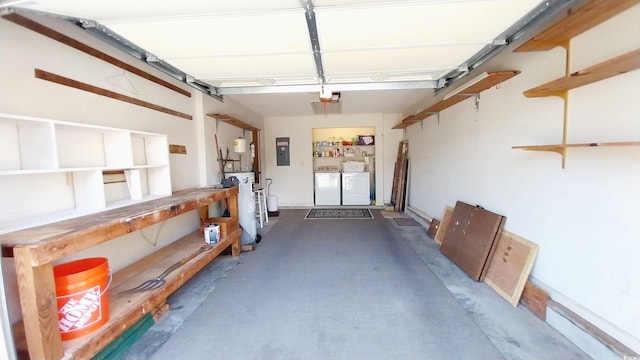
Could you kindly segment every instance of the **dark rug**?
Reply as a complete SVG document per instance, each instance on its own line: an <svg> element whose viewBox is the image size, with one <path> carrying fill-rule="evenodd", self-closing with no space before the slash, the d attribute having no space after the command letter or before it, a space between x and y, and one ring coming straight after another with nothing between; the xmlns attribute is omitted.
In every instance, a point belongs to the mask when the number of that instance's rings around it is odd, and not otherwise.
<svg viewBox="0 0 640 360"><path fill-rule="evenodd" d="M419 226L420 224L418 222L411 218L394 218L394 219L398 225L403 226Z"/></svg>
<svg viewBox="0 0 640 360"><path fill-rule="evenodd" d="M306 214L305 219L373 219L373 215L371 213L369 209L350 209L328 208L320 208L316 209L312 209Z"/></svg>

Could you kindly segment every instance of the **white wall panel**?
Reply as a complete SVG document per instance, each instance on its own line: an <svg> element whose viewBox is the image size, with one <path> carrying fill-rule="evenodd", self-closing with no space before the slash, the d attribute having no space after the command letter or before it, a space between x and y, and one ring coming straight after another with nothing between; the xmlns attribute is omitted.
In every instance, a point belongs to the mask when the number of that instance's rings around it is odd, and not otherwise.
<svg viewBox="0 0 640 360"><path fill-rule="evenodd" d="M440 113L440 120L433 116L424 121L424 130L417 124L406 129L412 155L411 205L440 219L446 205L452 206L458 200L480 205L507 216L505 228L541 245L532 275L554 298L636 351L640 351L640 316L637 305L640 301L640 284L637 280L640 269L638 240L640 236L640 147L596 148L568 149L566 169L561 169L561 158L557 153L531 152L510 149L514 145L561 143L563 102L558 98L524 98L523 91L564 74L564 51L559 48L548 52L505 55L501 60L505 68L521 70L522 74L481 94L480 111L473 110L473 100L467 100ZM640 108L637 96L640 91L640 72L638 70L571 91L569 97L569 142L640 140L640 128L637 119ZM582 63L574 71L636 48L638 43L637 35L627 33L640 19L640 7L636 6L630 13L613 19L576 39L572 52L573 63ZM598 44L613 37L620 41L613 46Z"/></svg>

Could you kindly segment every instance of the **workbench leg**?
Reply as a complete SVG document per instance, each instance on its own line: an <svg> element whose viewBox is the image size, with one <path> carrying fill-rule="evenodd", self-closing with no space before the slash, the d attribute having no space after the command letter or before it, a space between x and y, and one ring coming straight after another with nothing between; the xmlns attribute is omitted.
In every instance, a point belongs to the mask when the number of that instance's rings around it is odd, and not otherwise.
<svg viewBox="0 0 640 360"><path fill-rule="evenodd" d="M231 245L232 257L239 257L241 253L240 240L240 238L237 238L237 239L233 241Z"/></svg>
<svg viewBox="0 0 640 360"><path fill-rule="evenodd" d="M63 354L62 341L58 327L57 306L53 265L49 263L39 266L33 267L31 251L27 248L14 248L14 255L19 293L24 325L30 359L39 359L54 360L62 358Z"/></svg>
<svg viewBox="0 0 640 360"><path fill-rule="evenodd" d="M230 215L230 217L237 219L239 219L238 198L238 194L236 193L231 195L228 198L228 207Z"/></svg>
<svg viewBox="0 0 640 360"><path fill-rule="evenodd" d="M209 217L209 207L208 205L198 209L200 221L200 224L203 224Z"/></svg>

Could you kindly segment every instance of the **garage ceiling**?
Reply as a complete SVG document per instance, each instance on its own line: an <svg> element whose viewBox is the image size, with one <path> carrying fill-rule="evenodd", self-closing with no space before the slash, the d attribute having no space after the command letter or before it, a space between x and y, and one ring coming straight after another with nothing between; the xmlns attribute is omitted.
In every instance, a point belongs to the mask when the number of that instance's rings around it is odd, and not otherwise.
<svg viewBox="0 0 640 360"><path fill-rule="evenodd" d="M100 1L72 0L37 0L33 1L14 1L15 6L86 20L102 32L113 33L140 49L145 58L159 60L184 73L187 82L203 83L210 93L232 98L264 116L310 115L314 113L310 102L318 101L318 93L324 85L329 91L341 92L341 113L404 112L433 94L433 90L470 71L482 54L504 44L508 37L545 9L550 3L537 0L375 0L371 1L357 0L180 0L122 0Z"/></svg>

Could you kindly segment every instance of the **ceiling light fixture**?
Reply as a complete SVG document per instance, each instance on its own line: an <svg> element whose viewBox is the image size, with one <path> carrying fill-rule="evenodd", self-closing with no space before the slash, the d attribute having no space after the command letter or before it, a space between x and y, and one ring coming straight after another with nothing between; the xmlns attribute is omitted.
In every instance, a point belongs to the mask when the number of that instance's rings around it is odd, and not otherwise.
<svg viewBox="0 0 640 360"><path fill-rule="evenodd" d="M332 92L327 89L323 86L322 86L319 97L320 101L324 103L328 103L332 101L333 99L333 97Z"/></svg>

